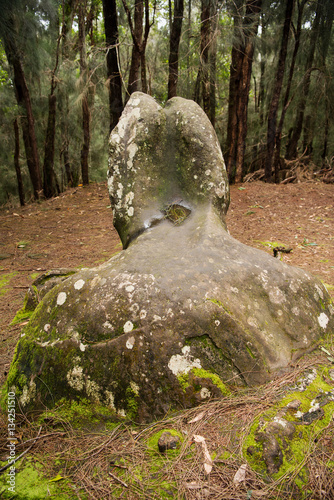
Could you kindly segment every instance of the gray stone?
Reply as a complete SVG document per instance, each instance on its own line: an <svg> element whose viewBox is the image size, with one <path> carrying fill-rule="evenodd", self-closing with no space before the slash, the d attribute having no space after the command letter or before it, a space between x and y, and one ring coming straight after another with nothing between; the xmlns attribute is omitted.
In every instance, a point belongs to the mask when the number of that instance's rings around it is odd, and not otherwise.
<svg viewBox="0 0 334 500"><path fill-rule="evenodd" d="M143 421L164 415L169 410L193 406L202 401L228 393L226 386L250 386L266 382L287 368L292 358L307 352L323 335L333 332L334 316L328 293L320 282L302 270L285 264L265 253L241 244L227 233L224 217L229 203L229 193L224 164L215 133L203 111L193 102L174 97L163 109L148 96L136 92L130 99L117 128L112 132L108 180L110 196L114 211L114 222L126 249L98 268L84 269L50 290L36 310L20 339L8 378L8 390L14 387L23 408L44 404L51 404L63 397L76 398L84 397L108 405L119 414Z"/></svg>

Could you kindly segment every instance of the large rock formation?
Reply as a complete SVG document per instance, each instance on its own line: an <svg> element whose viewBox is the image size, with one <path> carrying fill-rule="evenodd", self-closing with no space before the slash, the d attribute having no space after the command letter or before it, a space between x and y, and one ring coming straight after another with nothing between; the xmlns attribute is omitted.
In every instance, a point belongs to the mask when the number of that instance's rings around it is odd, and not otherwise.
<svg viewBox="0 0 334 500"><path fill-rule="evenodd" d="M169 410L194 405L210 397L228 393L228 386L261 384L287 368L290 362L314 345L322 335L333 332L334 316L328 293L320 282L302 270L285 264L265 253L248 247L233 239L226 230L224 218L229 203L229 191L223 159L215 133L205 114L195 103L179 98L170 99L163 110L151 97L136 92L131 96L118 125L111 135L108 181L116 228L126 249L98 268L81 270L53 288L39 305L19 341L7 382L8 390L15 390L23 407L51 404L63 397L92 399L108 405L117 412L141 420L149 420Z"/></svg>

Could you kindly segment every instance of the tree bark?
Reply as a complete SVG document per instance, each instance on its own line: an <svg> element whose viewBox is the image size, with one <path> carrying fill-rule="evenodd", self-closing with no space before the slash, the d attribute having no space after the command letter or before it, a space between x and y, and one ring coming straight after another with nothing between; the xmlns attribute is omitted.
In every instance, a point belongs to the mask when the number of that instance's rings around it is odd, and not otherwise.
<svg viewBox="0 0 334 500"><path fill-rule="evenodd" d="M175 0L174 5L174 10L173 21L170 34L170 41L169 64L168 93L168 99L169 99L177 95L178 70L179 58L179 47L181 35L184 8L184 4L183 0Z"/></svg>
<svg viewBox="0 0 334 500"><path fill-rule="evenodd" d="M18 186L18 191L19 195L20 205L23 206L25 205L25 201L23 185L21 172L19 160L20 148L20 142L19 133L18 120L17 117L14 121L14 126L15 144L14 161L14 165L16 173Z"/></svg>
<svg viewBox="0 0 334 500"><path fill-rule="evenodd" d="M127 15L131 33L133 41L131 61L127 91L126 100L126 103L132 93L138 90L139 86L139 83L141 79L139 73L141 61L141 46L143 34L144 0L135 0L134 17L134 26L133 24L129 8L124 0L122 0Z"/></svg>
<svg viewBox="0 0 334 500"><path fill-rule="evenodd" d="M265 178L266 182L271 182L272 178L272 162L275 144L276 128L277 116L279 103L283 81L286 61L287 52L291 22L294 4L294 1L288 0L286 2L285 19L283 29L277 70L275 79L275 83L268 116L267 143L267 150L265 164Z"/></svg>
<svg viewBox="0 0 334 500"><path fill-rule="evenodd" d="M240 11L243 5L243 1L235 2L236 10L234 17L234 42L232 48L230 78L227 141L227 148L226 161L230 182L241 182L243 177L245 149L247 130L247 125L248 105L252 66L254 50L254 38L257 32L260 14L262 6L262 0L247 0L245 7L245 15L242 21Z"/></svg>
<svg viewBox="0 0 334 500"><path fill-rule="evenodd" d="M279 172L281 161L280 154L282 133L285 116L291 100L289 101L290 94L292 81L293 76L296 62L297 55L299 50L301 33L302 21L303 13L305 5L308 0L302 0L301 2L298 0L298 13L297 24L295 32L295 38L294 49L291 61L289 74L287 83L283 102L283 106L280 119L279 124L276 131L275 140L275 154L274 161L275 179L275 183L279 183Z"/></svg>
<svg viewBox="0 0 334 500"><path fill-rule="evenodd" d="M14 79L13 77L16 98L18 106L26 111L21 117L21 124L28 168L33 188L34 198L39 199L43 192L42 181L40 169L35 130L35 126L30 96L24 73L19 51L16 45L13 35L8 35L4 34L3 38L6 55L9 63L13 67ZM15 33L13 20L9 19L12 34Z"/></svg>
<svg viewBox="0 0 334 500"><path fill-rule="evenodd" d="M59 190L57 184L56 176L54 170L54 163L55 141L56 119L56 102L57 104L56 95L52 92L49 96L49 108L48 119L45 142L45 150L43 170L43 184L44 194L46 198L50 198L59 194Z"/></svg>
<svg viewBox="0 0 334 500"><path fill-rule="evenodd" d="M298 104L296 119L292 135L287 147L286 158L288 159L292 159L296 157L298 144L302 131L305 111L311 80L311 73L317 41L319 33L319 27L321 19L323 6L322 4L322 0L318 0L317 3L315 20L312 26L312 30L310 38L310 45L305 67L305 73L303 87L301 93L301 97Z"/></svg>
<svg viewBox="0 0 334 500"><path fill-rule="evenodd" d="M118 26L116 0L103 0L103 7L107 53L107 72L109 88L109 101L110 123L110 131L116 126L123 111L122 84L118 60L118 46L119 42L118 33Z"/></svg>
<svg viewBox="0 0 334 500"><path fill-rule="evenodd" d="M80 0L78 13L79 15L79 35L80 57L80 72L83 79L82 108L83 142L81 152L81 169L82 181L84 185L89 185L89 166L88 162L90 143L90 112L88 100L88 81L87 70L88 72L86 56L85 31L85 14L86 0Z"/></svg>
<svg viewBox="0 0 334 500"><path fill-rule="evenodd" d="M209 50L211 39L211 0L201 0L201 36L200 59L200 63L202 71L201 79L202 91L203 108L206 114L210 117L210 79L209 54Z"/></svg>

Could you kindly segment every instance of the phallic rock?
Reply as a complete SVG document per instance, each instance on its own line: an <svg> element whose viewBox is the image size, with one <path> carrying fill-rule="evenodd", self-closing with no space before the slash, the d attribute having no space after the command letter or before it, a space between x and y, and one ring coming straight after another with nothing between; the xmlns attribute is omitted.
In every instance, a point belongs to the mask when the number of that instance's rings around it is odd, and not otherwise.
<svg viewBox="0 0 334 500"><path fill-rule="evenodd" d="M268 381L288 367L293 355L301 355L323 336L333 332L334 316L328 293L320 281L300 269L288 265L263 252L243 245L230 236L226 229L225 216L229 202L229 190L223 158L216 135L206 115L196 103L180 98L172 98L163 109L147 94L133 93L118 124L111 134L108 183L116 228L126 249L99 267L82 270L67 278L47 293L22 333L7 381L7 390L15 390L22 408L51 405L61 398L88 399L107 405L120 415L145 421L164 415L167 411L193 406L202 401L229 393L225 385L251 386Z"/></svg>
<svg viewBox="0 0 334 500"><path fill-rule="evenodd" d="M158 441L158 447L160 452L162 453L170 449L173 450L177 448L180 444L180 437L176 435L172 435L169 431L165 431L160 437Z"/></svg>

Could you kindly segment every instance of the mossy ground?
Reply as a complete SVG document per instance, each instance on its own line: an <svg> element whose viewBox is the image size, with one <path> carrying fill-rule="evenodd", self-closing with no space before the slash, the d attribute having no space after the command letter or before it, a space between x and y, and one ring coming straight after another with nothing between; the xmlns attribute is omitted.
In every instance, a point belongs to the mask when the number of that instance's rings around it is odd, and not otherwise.
<svg viewBox="0 0 334 500"><path fill-rule="evenodd" d="M258 415L251 426L249 434L244 443L244 455L251 467L263 476L267 475L265 463L263 459L263 445L256 437L260 428L262 433L279 413L283 409L290 403L294 401L300 401L298 411L304 414L309 412L317 397L328 395L328 401L322 408L325 414L320 418L316 419L308 425L301 422L296 409L287 411L282 418L295 424L296 430L291 440L274 436L277 438L283 452L283 463L276 474L272 474L272 478L279 481L283 477L294 476L294 482L299 489L303 489L307 485L309 472L305 459L313 452L314 444L318 438L331 424L334 411L334 389L329 377L327 366L318 366L317 371L317 377L303 390L290 390L288 394L269 410ZM251 448L253 450L251 455L246 451Z"/></svg>

